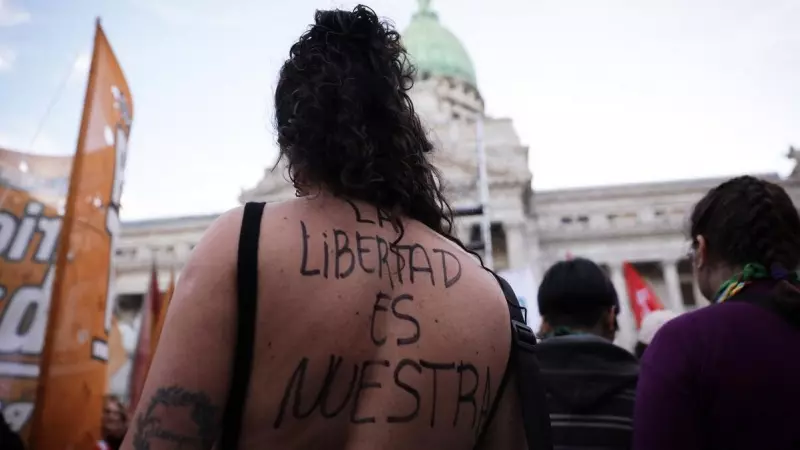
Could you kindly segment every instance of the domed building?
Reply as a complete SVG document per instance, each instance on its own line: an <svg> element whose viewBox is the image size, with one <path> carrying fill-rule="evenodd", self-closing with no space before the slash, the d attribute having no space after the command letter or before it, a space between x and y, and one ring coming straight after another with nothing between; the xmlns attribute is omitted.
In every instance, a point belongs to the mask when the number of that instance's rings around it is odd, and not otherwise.
<svg viewBox="0 0 800 450"><path fill-rule="evenodd" d="M476 128L478 118L484 116L484 103L477 86L477 77L471 58L457 37L443 26L428 0L422 0L407 29L402 32L402 40L416 69L415 85L410 94L415 107L438 149L433 158L442 173L448 198L455 208L475 208L479 203ZM495 266L498 270L526 266L530 257L528 249L525 208L526 199L530 197L531 174L528 168L528 148L522 145L510 119L484 117L484 140L491 197ZM265 170L263 179L254 187L241 193L240 201L279 201L294 197L294 189L285 181L284 168L280 166L273 171L270 167ZM457 235L466 242L478 240L480 217L461 218L457 223Z"/></svg>
<svg viewBox="0 0 800 450"><path fill-rule="evenodd" d="M411 58L413 64L416 68L419 76L424 80L433 77L449 78L462 81L477 91L477 85L474 66L469 55L457 37L440 23L438 16L430 7L430 1L421 1L419 10L412 16L412 21L402 34L402 41Z"/></svg>
<svg viewBox="0 0 800 450"><path fill-rule="evenodd" d="M529 148L521 142L510 118L486 117L475 67L467 51L457 37L445 27L428 0L419 0L419 6L402 37L417 71L412 97L415 106L437 147L434 159L444 178L446 194L455 208L473 208L479 205L477 141L477 120L482 117L484 126L483 141L487 164L494 269L503 272L535 311L535 281L547 267L570 254L593 259L607 269L618 291L621 303L619 345L631 349L635 343L636 329L630 310L622 262L630 262L651 285L667 308L680 312L707 304L692 279L683 227L691 207L709 189L720 183L723 179L708 179L536 192L531 189L532 174L528 167ZM117 275L118 311L121 322L131 322L141 304L153 261L159 261L161 286L166 286L170 269L180 270L205 230L217 215L125 222L115 261ZM294 197L294 189L286 180L283 165L266 169L261 181L240 195L239 201L279 201ZM457 234L465 243L480 242L480 216L457 218ZM782 183L794 199L800 199L800 173L796 172L784 181L775 174L759 175ZM537 313L528 316L535 327Z"/></svg>

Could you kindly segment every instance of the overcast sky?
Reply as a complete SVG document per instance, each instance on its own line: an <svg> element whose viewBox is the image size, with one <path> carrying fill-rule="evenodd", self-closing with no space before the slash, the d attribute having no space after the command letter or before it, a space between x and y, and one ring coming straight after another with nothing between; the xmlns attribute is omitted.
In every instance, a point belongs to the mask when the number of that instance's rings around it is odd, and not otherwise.
<svg viewBox="0 0 800 450"><path fill-rule="evenodd" d="M432 0L443 23L460 38L472 57L489 115L511 117L524 143L530 146L535 189L547 189L778 171L785 174L791 166L784 156L790 144L800 144L800 0ZM253 186L275 159L271 98L279 68L292 43L312 20L315 9L356 4L323 0L0 0L0 146L53 154L74 152L95 16L100 16L134 93L135 113L122 211L125 220L223 211L236 205L240 189ZM373 0L369 5L404 29L417 6L415 0Z"/></svg>

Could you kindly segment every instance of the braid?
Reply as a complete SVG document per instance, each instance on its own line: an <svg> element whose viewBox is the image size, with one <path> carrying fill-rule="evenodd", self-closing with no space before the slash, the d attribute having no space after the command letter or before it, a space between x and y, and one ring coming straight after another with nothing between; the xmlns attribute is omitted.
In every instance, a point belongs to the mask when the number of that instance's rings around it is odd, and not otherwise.
<svg viewBox="0 0 800 450"><path fill-rule="evenodd" d="M703 235L707 242L710 256L728 264L742 266L748 263L760 263L767 267L777 264L788 270L795 270L800 264L800 218L790 198L780 186L749 176L744 176L728 180L710 191L696 206L691 217L691 237Z"/></svg>
<svg viewBox="0 0 800 450"><path fill-rule="evenodd" d="M792 270L797 267L800 250L800 220L790 199L783 189L776 186L760 183L751 185L746 189L745 196L746 201L753 206L750 215L748 216L752 242L754 262L759 262L768 267L777 264L784 268ZM783 213L787 209L793 212L790 214Z"/></svg>

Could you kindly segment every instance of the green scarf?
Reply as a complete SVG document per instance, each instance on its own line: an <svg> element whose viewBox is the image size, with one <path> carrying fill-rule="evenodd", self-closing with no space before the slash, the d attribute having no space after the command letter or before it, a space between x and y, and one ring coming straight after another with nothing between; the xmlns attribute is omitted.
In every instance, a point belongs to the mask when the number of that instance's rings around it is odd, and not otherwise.
<svg viewBox="0 0 800 450"><path fill-rule="evenodd" d="M742 271L730 278L721 285L714 297L717 302L724 302L739 292L747 285L754 281L763 280L780 280L785 279L795 283L800 282L800 278L796 272L792 271L787 271L780 267L776 266L770 271L764 265L757 263L748 263L743 267Z"/></svg>

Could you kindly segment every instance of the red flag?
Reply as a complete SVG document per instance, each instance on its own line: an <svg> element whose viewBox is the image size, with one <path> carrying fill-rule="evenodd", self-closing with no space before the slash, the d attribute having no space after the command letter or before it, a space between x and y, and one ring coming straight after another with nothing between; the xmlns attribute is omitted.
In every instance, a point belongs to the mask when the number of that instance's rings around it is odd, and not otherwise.
<svg viewBox="0 0 800 450"><path fill-rule="evenodd" d="M640 326L643 318L650 312L664 309L663 305L651 287L646 282L630 263L624 261L623 265L624 275L630 303L636 320L637 330Z"/></svg>
<svg viewBox="0 0 800 450"><path fill-rule="evenodd" d="M157 273L155 264L153 264L150 283L148 291L145 296L141 311L142 311L139 334L136 350L134 357L129 388L130 397L130 410L134 412L142 392L149 368L152 355L152 348L151 343L153 326L156 317L154 307L160 303L160 291L158 285Z"/></svg>

